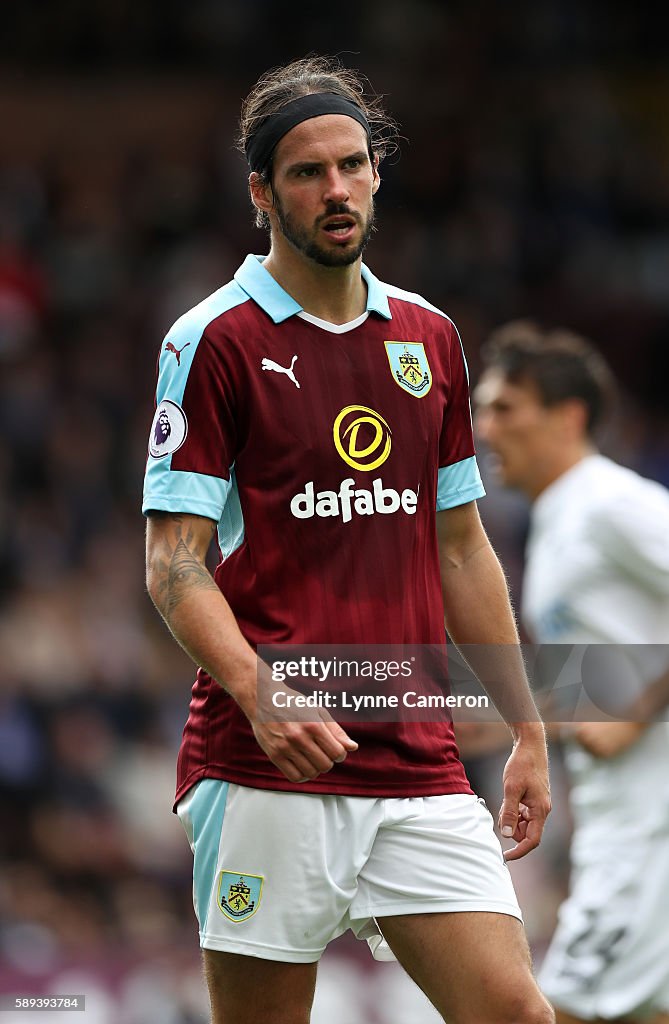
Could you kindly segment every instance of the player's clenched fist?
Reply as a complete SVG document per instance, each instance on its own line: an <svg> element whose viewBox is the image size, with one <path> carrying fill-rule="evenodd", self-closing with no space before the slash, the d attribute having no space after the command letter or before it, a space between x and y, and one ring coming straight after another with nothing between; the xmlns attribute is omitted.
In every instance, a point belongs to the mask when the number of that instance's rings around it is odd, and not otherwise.
<svg viewBox="0 0 669 1024"><path fill-rule="evenodd" d="M251 723L257 741L269 758L291 782L304 782L330 770L336 762L342 762L350 751L356 750L358 745L330 715L325 708L288 707L292 702L283 698L296 692L281 688L282 701L273 699L278 691L274 686L271 690L264 687L259 695L257 711Z"/></svg>

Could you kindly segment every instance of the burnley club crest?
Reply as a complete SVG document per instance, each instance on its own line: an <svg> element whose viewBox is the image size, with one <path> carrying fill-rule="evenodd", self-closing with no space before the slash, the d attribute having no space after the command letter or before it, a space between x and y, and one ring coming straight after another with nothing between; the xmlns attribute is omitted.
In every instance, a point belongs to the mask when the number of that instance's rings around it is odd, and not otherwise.
<svg viewBox="0 0 669 1024"><path fill-rule="evenodd" d="M219 907L225 916L233 921L238 922L248 919L257 911L260 902L264 880L263 876L244 874L223 870L220 875L217 900Z"/></svg>
<svg viewBox="0 0 669 1024"><path fill-rule="evenodd" d="M386 341L385 345L393 378L398 385L404 390L418 398L424 397L430 390L432 383L431 371L428 362L423 343L417 342L408 342Z"/></svg>

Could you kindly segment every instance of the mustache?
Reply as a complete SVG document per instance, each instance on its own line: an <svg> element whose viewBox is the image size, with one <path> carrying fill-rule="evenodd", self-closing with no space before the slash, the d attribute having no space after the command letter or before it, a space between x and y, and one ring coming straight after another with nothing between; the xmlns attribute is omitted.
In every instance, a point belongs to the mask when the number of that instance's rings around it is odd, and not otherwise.
<svg viewBox="0 0 669 1024"><path fill-rule="evenodd" d="M358 224L362 223L362 219L360 214L350 209L346 203L329 203L325 212L316 219L316 225L319 225L327 219L337 215L341 216L345 215L351 217Z"/></svg>

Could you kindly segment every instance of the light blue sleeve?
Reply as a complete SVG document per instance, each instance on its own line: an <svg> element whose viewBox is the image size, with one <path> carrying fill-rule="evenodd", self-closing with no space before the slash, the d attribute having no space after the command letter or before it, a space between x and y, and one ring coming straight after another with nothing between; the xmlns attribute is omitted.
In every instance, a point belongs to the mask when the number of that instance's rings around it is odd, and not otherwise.
<svg viewBox="0 0 669 1024"><path fill-rule="evenodd" d="M485 496L485 493L475 456L471 456L452 465L440 468L438 472L438 482L436 508L439 511L461 505Z"/></svg>
<svg viewBox="0 0 669 1024"><path fill-rule="evenodd" d="M179 472L170 472L169 468L155 462L149 457L146 472L142 510L145 515L152 510L199 515L218 522L221 518L231 489L231 481L196 473Z"/></svg>
<svg viewBox="0 0 669 1024"><path fill-rule="evenodd" d="M188 431L187 418L182 406L189 373L206 327L214 318L249 299L234 282L220 289L177 320L166 336L161 347L156 398L156 412L152 423L144 485L142 512L157 511L191 513L220 521L233 486L232 467L228 479L195 472L172 469L172 456L185 441ZM166 419L169 436L164 441L158 440L158 419L161 414Z"/></svg>

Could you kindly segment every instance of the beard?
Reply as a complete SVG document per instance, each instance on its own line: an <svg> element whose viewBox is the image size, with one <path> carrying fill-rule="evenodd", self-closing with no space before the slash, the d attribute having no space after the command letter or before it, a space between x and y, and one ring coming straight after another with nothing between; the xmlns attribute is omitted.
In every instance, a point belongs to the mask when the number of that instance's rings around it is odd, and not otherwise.
<svg viewBox="0 0 669 1024"><path fill-rule="evenodd" d="M331 204L316 223L336 215L346 215L352 217L363 228L360 240L354 248L327 249L321 246L306 228L296 225L291 215L284 210L276 192L274 198L274 207L282 234L293 247L310 259L322 266L331 267L338 267L351 265L359 259L370 240L375 229L375 212L373 198L367 219L363 222L359 214L354 213L344 204Z"/></svg>

